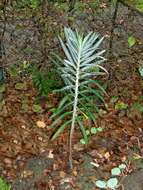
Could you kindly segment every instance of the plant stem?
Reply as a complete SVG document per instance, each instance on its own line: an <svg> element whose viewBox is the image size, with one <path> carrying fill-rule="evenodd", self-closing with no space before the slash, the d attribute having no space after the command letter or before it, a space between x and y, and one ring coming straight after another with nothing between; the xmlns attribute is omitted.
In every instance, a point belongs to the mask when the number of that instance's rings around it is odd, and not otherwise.
<svg viewBox="0 0 143 190"><path fill-rule="evenodd" d="M80 52L81 48L81 44L80 42L79 52L77 64L76 75L75 89L74 98L73 113L72 117L72 121L70 133L70 137L69 148L69 162L71 171L73 169L72 156L72 139L74 131L75 126L75 122L77 114L77 107L78 101L79 85L79 78L80 62L80 58L81 50Z"/></svg>

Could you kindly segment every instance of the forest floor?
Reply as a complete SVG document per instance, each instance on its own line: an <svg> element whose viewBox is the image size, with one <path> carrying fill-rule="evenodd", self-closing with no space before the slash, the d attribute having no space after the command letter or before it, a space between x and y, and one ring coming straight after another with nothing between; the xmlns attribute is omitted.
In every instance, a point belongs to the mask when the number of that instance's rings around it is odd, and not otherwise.
<svg viewBox="0 0 143 190"><path fill-rule="evenodd" d="M127 7L120 5L114 33L112 56L107 55L107 61L105 65L111 76L104 80L107 86L105 100L108 109L101 107L97 121L97 127L101 127L103 131L91 137L89 144L83 146L80 142L81 134L77 128L73 140L73 152L74 168L71 174L68 165L68 141L69 133L68 129L54 141L49 141L53 131L47 127L51 124L50 118L50 108L57 105L58 99L52 93L48 95L48 100L42 99L38 101L41 107L41 113L36 113L34 105L37 105L37 91L33 86L31 77L25 75L15 78L9 75L7 76L6 83L0 87L0 176L3 176L11 185L13 190L75 190L98 190L95 185L95 181L99 179L109 179L111 175L111 169L125 162L127 167L123 175L119 177L124 187L124 190L143 190L143 93L143 80L138 71L139 67L143 65L143 18L135 12L130 11ZM12 63L24 61L31 62L39 62L41 55L39 49L39 36L35 34L37 30L33 20L23 19L23 15L15 16L13 20L9 16L7 27L6 37L7 61ZM105 41L103 45L108 51L109 43L109 36L111 28L111 16L113 11L110 7L102 6L98 14L90 9L85 9L85 12L76 12L70 15L63 11L59 12L52 9L48 16L49 26L49 39L54 33L55 37L50 40L49 45L53 51L56 49L57 43L56 33L57 28L70 23L74 27L81 27L85 31L93 30L98 32L105 36ZM131 48L128 47L128 36L133 35L137 40L135 45ZM28 48L33 50L28 52Z"/></svg>

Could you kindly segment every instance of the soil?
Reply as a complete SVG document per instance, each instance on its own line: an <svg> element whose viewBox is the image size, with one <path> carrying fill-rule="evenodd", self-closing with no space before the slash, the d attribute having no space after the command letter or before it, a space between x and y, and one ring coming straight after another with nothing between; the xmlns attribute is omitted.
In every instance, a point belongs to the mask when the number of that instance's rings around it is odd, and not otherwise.
<svg viewBox="0 0 143 190"><path fill-rule="evenodd" d="M130 175L126 177L124 184L123 182L124 186L124 189L129 190L143 190L143 170L138 170L140 171L136 171Z"/></svg>

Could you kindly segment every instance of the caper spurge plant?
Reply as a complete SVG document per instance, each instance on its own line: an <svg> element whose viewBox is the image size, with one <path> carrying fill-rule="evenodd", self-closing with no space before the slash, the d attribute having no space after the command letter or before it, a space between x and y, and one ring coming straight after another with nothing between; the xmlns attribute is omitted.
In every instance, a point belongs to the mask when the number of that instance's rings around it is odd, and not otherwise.
<svg viewBox="0 0 143 190"><path fill-rule="evenodd" d="M85 128L82 121L85 117L95 122L96 118L95 116L95 112L98 109L96 105L95 100L97 98L104 102L101 91L105 92L103 87L95 80L95 77L101 75L105 74L107 72L105 68L100 65L105 59L101 56L106 50L99 50L99 46L103 39L97 34L91 31L87 36L81 35L77 32L73 31L69 28L64 27L64 32L66 41L66 45L60 37L59 38L60 42L66 57L63 61L59 56L56 55L59 61L55 61L57 68L61 74L61 76L65 84L65 85L62 89L56 90L59 91L64 92L64 97L59 104L57 108L53 110L53 115L50 117L55 119L51 126L52 127L58 125L59 120L65 121L57 130L53 135L52 139L54 139L64 130L67 125L71 125L70 134L69 160L71 169L72 169L72 139L75 127L77 124L80 128L84 138L87 142L87 137ZM97 86L97 88L94 87Z"/></svg>

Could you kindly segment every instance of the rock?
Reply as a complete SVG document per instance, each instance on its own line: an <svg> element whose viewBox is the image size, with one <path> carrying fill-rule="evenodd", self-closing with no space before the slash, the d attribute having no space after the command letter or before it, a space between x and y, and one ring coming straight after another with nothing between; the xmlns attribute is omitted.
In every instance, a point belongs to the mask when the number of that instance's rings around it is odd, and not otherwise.
<svg viewBox="0 0 143 190"><path fill-rule="evenodd" d="M48 168L53 165L53 159L50 159L46 157L37 156L39 157L33 157L27 160L27 164L26 162L24 169L19 175L12 183L12 189L17 190L37 190L36 186L35 188L35 183L40 180L40 182L42 178L43 180L43 172ZM49 176L47 175L48 176L44 176L44 179L48 181L49 181ZM60 173L56 172L58 176L60 175L58 174ZM53 173L49 174L52 175L52 174Z"/></svg>
<svg viewBox="0 0 143 190"><path fill-rule="evenodd" d="M132 165L137 169L143 169L143 158L139 158L137 159L133 159L132 161Z"/></svg>
<svg viewBox="0 0 143 190"><path fill-rule="evenodd" d="M123 184L125 190L143 190L143 169L133 172L131 175L129 175L124 179Z"/></svg>

